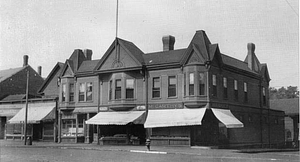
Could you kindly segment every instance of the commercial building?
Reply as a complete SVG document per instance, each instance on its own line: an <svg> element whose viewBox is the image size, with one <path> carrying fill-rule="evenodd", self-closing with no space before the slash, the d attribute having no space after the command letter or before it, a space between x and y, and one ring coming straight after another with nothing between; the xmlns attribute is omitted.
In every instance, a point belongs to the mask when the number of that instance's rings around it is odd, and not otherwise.
<svg viewBox="0 0 300 162"><path fill-rule="evenodd" d="M171 36L162 37L163 45L163 51L145 54L133 43L117 37L100 60L92 60L92 50L75 50L71 56L66 61L58 81L59 87L59 142L94 142L98 141L102 144L142 144L146 138L151 138L151 144L158 145L200 145L226 147L253 146L265 147L280 146L284 144L284 133L283 112L270 109L269 104L269 95L268 91L270 78L266 64L261 64L255 54L255 46L252 42L247 45L248 53L242 61L221 53L218 44L212 44L203 30L196 32L187 48L181 49L174 49L175 37Z"/></svg>
<svg viewBox="0 0 300 162"><path fill-rule="evenodd" d="M23 66L15 68L12 68L4 70L0 70L0 126L0 139L3 139L5 136L5 128L8 120L12 117L17 114L17 113L22 107L17 106L13 105L9 106L11 102L21 101L25 102L26 95L26 88L27 72L29 72L29 86L30 88L28 92L28 98L38 98L40 97L37 93L38 88L41 86L44 80L41 76L41 68L39 65L37 73L28 63L28 58L29 58L26 54L23 58Z"/></svg>

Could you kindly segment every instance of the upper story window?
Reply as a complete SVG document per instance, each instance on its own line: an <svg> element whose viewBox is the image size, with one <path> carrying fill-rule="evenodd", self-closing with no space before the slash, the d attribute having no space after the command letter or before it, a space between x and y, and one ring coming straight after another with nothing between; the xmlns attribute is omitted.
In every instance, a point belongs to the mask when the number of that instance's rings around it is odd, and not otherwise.
<svg viewBox="0 0 300 162"><path fill-rule="evenodd" d="M184 73L184 89L183 87L184 91L184 96L186 96L186 73Z"/></svg>
<svg viewBox="0 0 300 162"><path fill-rule="evenodd" d="M160 82L160 78L158 77L154 77L153 80L152 97L155 98L159 98L160 96L160 86L161 86Z"/></svg>
<svg viewBox="0 0 300 162"><path fill-rule="evenodd" d="M134 98L134 79L126 79L126 99L130 99Z"/></svg>
<svg viewBox="0 0 300 162"><path fill-rule="evenodd" d="M71 83L69 85L69 102L74 102L74 90L75 92L74 88L74 85L75 84Z"/></svg>
<svg viewBox="0 0 300 162"><path fill-rule="evenodd" d="M115 79L115 99L121 99L121 86L122 88L121 83L121 79L117 79L116 81Z"/></svg>
<svg viewBox="0 0 300 162"><path fill-rule="evenodd" d="M62 85L62 102L65 102L66 100L66 85L64 82Z"/></svg>
<svg viewBox="0 0 300 162"><path fill-rule="evenodd" d="M109 85L109 100L112 100L112 95L113 87L112 83L113 85L112 80L110 80Z"/></svg>
<svg viewBox="0 0 300 162"><path fill-rule="evenodd" d="M169 76L168 81L168 97L175 97L176 95L176 91L177 83L176 76Z"/></svg>
<svg viewBox="0 0 300 162"><path fill-rule="evenodd" d="M227 78L225 77L223 77L223 87L224 93L223 91L224 95L224 99L227 99L228 97L227 84Z"/></svg>
<svg viewBox="0 0 300 162"><path fill-rule="evenodd" d="M213 85L212 83L213 87L213 90L212 95L216 97L217 95L217 79L216 75L212 75L212 81Z"/></svg>
<svg viewBox="0 0 300 162"><path fill-rule="evenodd" d="M93 86L92 82L87 82L89 83L79 83L79 102L84 101L92 101L93 99Z"/></svg>
<svg viewBox="0 0 300 162"><path fill-rule="evenodd" d="M199 73L199 95L204 95L205 93L205 86L204 73Z"/></svg>
<svg viewBox="0 0 300 162"><path fill-rule="evenodd" d="M85 85L87 85L86 97L86 101L92 101L93 99L93 94L92 96L93 92L93 86L92 82L89 82Z"/></svg>
<svg viewBox="0 0 300 162"><path fill-rule="evenodd" d="M234 80L234 94L235 100L238 100L238 81L236 80Z"/></svg>
<svg viewBox="0 0 300 162"><path fill-rule="evenodd" d="M244 82L244 102L248 102L248 95L247 90L248 92L247 88L248 90L247 85L247 84L248 83Z"/></svg>
<svg viewBox="0 0 300 162"><path fill-rule="evenodd" d="M194 95L194 73L190 73L189 76L189 95Z"/></svg>
<svg viewBox="0 0 300 162"><path fill-rule="evenodd" d="M263 95L263 105L266 105L266 91L264 86L262 89L263 93L262 91Z"/></svg>

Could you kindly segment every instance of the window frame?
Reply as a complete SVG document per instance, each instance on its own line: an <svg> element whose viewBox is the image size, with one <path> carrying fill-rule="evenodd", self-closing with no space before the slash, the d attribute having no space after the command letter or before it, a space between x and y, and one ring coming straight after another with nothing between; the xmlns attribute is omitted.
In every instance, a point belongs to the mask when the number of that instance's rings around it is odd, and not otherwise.
<svg viewBox="0 0 300 162"><path fill-rule="evenodd" d="M62 100L62 102L66 102L66 83L63 83L62 86L62 94L61 92L62 96L61 102Z"/></svg>
<svg viewBox="0 0 300 162"><path fill-rule="evenodd" d="M234 80L234 98L237 102L238 100L238 82L235 78Z"/></svg>
<svg viewBox="0 0 300 162"><path fill-rule="evenodd" d="M161 98L161 78L159 77L153 77L152 80L152 98L155 98L153 99L157 98ZM160 86L158 87L155 86L155 82L156 78L159 82L158 85ZM154 96L155 94L159 94L159 96Z"/></svg>
<svg viewBox="0 0 300 162"><path fill-rule="evenodd" d="M69 86L69 102L74 102L75 100L75 84L74 83L70 83Z"/></svg>
<svg viewBox="0 0 300 162"><path fill-rule="evenodd" d="M217 75L213 74L212 77L212 86L213 90L212 95L213 97L217 97Z"/></svg>
<svg viewBox="0 0 300 162"><path fill-rule="evenodd" d="M125 81L125 98L128 99L134 99L135 97L134 93L135 87L135 79L131 78L127 78ZM130 80L132 80L132 87L130 87L132 88L128 87L128 82L126 82ZM130 92L131 94L132 92L131 96L128 96Z"/></svg>
<svg viewBox="0 0 300 162"><path fill-rule="evenodd" d="M194 96L195 94L195 74L196 73L192 72L190 73L189 74L189 96Z"/></svg>
<svg viewBox="0 0 300 162"><path fill-rule="evenodd" d="M199 72L198 78L199 76L198 80L199 84L198 82L199 88L198 86L199 91L198 92L200 96L206 95L205 94L205 76L204 72Z"/></svg>
<svg viewBox="0 0 300 162"><path fill-rule="evenodd" d="M248 83L246 82L244 82L244 102L248 102Z"/></svg>
<svg viewBox="0 0 300 162"><path fill-rule="evenodd" d="M122 79L115 79L115 97L114 95L115 100L121 100L122 98ZM117 84L118 84L119 81L120 85L119 88Z"/></svg>
<svg viewBox="0 0 300 162"><path fill-rule="evenodd" d="M228 99L228 81L226 77L223 77L223 93L224 99Z"/></svg>
<svg viewBox="0 0 300 162"><path fill-rule="evenodd" d="M177 97L177 79L176 75L171 75L173 76L168 76L168 98L173 98ZM170 82L171 80L169 79L174 79L175 81L175 85L172 84L171 86ZM170 96L170 92L172 92L172 89L175 93L175 95Z"/></svg>

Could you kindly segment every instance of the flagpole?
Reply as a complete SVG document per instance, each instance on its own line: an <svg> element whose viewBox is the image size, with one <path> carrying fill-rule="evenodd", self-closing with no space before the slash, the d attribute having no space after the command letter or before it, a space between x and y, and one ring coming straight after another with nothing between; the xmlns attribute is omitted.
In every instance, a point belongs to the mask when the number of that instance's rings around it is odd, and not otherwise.
<svg viewBox="0 0 300 162"><path fill-rule="evenodd" d="M29 69L27 72L27 76L26 91L26 102L25 113L24 132L24 145L26 145L27 141L27 122L28 108L28 95L29 81Z"/></svg>

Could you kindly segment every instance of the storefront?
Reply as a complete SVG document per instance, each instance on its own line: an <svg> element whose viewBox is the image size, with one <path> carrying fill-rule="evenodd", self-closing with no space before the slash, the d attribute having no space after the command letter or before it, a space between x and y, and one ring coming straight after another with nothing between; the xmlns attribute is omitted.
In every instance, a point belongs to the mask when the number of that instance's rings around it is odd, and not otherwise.
<svg viewBox="0 0 300 162"><path fill-rule="evenodd" d="M182 109L175 109L153 110L149 110L147 118L145 124L145 128L150 128L150 134L151 144L156 145L205 145L209 146L216 145L223 145L228 137L227 132L227 128L239 128L243 127L243 123L234 117L230 110L210 108L186 108Z"/></svg>
<svg viewBox="0 0 300 162"><path fill-rule="evenodd" d="M138 145L144 142L145 140L145 130L143 126L143 125L145 121L145 111L114 111L110 112L100 112L92 118L86 121L86 124L91 125L96 125L100 127L98 127L99 133L98 135L99 139L99 144L102 145L119 145L126 144Z"/></svg>
<svg viewBox="0 0 300 162"><path fill-rule="evenodd" d="M55 114L56 102L50 102L46 103L36 103L28 104L27 121L27 127L28 127L27 131L27 135L32 137L32 139L36 141L40 140L49 141L55 141ZM24 137L24 128L25 114L26 108L25 103L23 107L15 116L14 116L10 119L9 119L7 124L6 125L6 129L5 138L7 139L19 137L20 138Z"/></svg>

